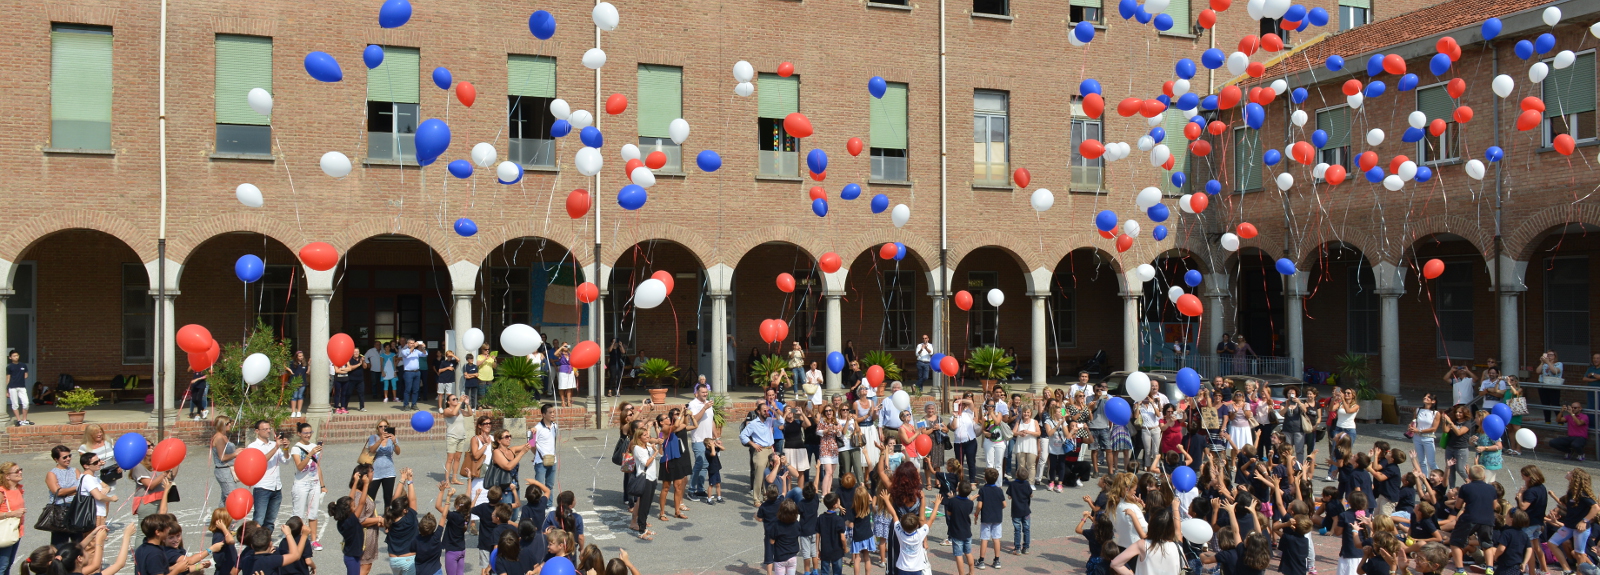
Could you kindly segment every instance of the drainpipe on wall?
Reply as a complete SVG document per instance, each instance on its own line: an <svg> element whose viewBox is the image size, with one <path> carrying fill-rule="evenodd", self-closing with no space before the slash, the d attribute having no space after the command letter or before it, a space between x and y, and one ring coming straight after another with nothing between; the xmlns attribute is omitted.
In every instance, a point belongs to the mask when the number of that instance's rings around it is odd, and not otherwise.
<svg viewBox="0 0 1600 575"><path fill-rule="evenodd" d="M600 224L601 201L600 174L593 175L592 193L594 221L593 270L590 280L597 286L605 286L610 287L609 282L603 281L600 277L602 266L602 238ZM591 367L590 394L594 412L595 429L605 429L604 410L601 391L604 385L605 367L604 356ZM603 335L603 326L602 317L605 297L597 297L591 307L590 330L596 344L607 350ZM602 115L601 86L601 70L597 67L594 72L594 124L598 130ZM594 46L598 49L601 45L601 30L595 26Z"/></svg>
<svg viewBox="0 0 1600 575"><path fill-rule="evenodd" d="M166 127L166 84L167 0L162 0L160 20L159 89L159 150L160 208L158 238L158 271L155 333L157 334L155 346L156 380L154 384L157 413L157 429L158 441L165 439L166 412L165 407L165 368L166 322L174 319L165 317L166 301L166 276L165 272L166 252L167 176Z"/></svg>
<svg viewBox="0 0 1600 575"><path fill-rule="evenodd" d="M940 160L939 229L939 263L935 281L935 297L943 299L948 295L947 249L947 142L946 43L946 0L939 0L939 96ZM933 319L940 325L940 341L935 342L936 349L941 352L949 351L948 305L939 305L939 317ZM933 366L934 377L943 379L941 386L941 410L948 413L950 408L950 387L953 383L939 372L937 366Z"/></svg>
<svg viewBox="0 0 1600 575"><path fill-rule="evenodd" d="M1499 313L1498 309L1502 304L1502 282L1504 282L1504 269L1502 264L1503 244L1502 228L1503 174L1500 162L1493 162L1495 167L1495 200L1493 249L1494 253L1494 279L1493 286L1497 311L1496 316L1502 338L1506 328L1503 313ZM1500 98L1495 98L1493 109L1493 145L1499 146L1501 131L1501 113ZM1488 41L1487 45L1491 55L1491 77L1498 77L1498 52L1494 43ZM1516 373L1521 360L1510 358L1502 358L1502 365L1509 367Z"/></svg>

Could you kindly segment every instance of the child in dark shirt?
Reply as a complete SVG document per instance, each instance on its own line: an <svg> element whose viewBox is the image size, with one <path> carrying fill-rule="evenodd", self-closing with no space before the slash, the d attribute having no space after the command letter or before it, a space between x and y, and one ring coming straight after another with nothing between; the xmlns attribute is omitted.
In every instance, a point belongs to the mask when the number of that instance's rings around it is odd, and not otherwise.
<svg viewBox="0 0 1600 575"><path fill-rule="evenodd" d="M821 575L842 575L842 560L849 547L846 532L847 521L838 495L830 493L823 497L823 502L826 512L817 516L817 527L818 551Z"/></svg>
<svg viewBox="0 0 1600 575"><path fill-rule="evenodd" d="M1089 558L1086 565L1088 575L1104 575L1107 571L1108 562L1102 554L1102 542L1110 541L1114 536L1114 526L1106 513L1096 513L1091 510L1085 510L1082 518L1075 529L1076 533L1083 535L1086 539L1089 551ZM1089 523L1089 529L1085 529L1085 523ZM965 575L971 575L970 567Z"/></svg>
<svg viewBox="0 0 1600 575"><path fill-rule="evenodd" d="M713 500L719 503L724 501L722 494L722 478L720 473L722 469L720 454L723 449L722 441L709 437L705 442L705 447L708 477L707 482L708 488L707 492L709 501Z"/></svg>
<svg viewBox="0 0 1600 575"><path fill-rule="evenodd" d="M975 504L970 498L972 491L972 484L959 479L961 475L957 474L957 482L954 493L949 497L942 499L947 523L947 539L950 543L956 564L957 575L970 575L974 568L972 556L972 517Z"/></svg>
<svg viewBox="0 0 1600 575"><path fill-rule="evenodd" d="M301 518L294 516L285 522L285 526L289 528L288 534L281 539L276 550L277 555L288 555L290 541L297 540L302 540L301 555L298 560L286 562L279 571L282 575L310 575L315 568L312 547L304 544L310 538L301 538L305 526Z"/></svg>
<svg viewBox="0 0 1600 575"><path fill-rule="evenodd" d="M980 489L976 507L980 526L978 555L976 562L981 565L986 550L992 542L994 554L994 568L1000 568L999 559L1001 540L1001 522L1006 502L1006 493L998 484L1000 476L998 467L990 467L985 470L984 477L986 484Z"/></svg>
<svg viewBox="0 0 1600 575"><path fill-rule="evenodd" d="M1485 562L1494 567L1488 575L1521 575L1526 572L1534 554L1534 549L1528 537L1524 531L1529 522L1529 516L1522 510L1518 509L1511 512L1509 525L1496 530L1492 547L1485 543Z"/></svg>
<svg viewBox="0 0 1600 575"><path fill-rule="evenodd" d="M1033 488L1029 482L1030 478L1019 477L1008 483L1007 490L1010 499L1014 541L1012 550L1014 554L1026 555L1031 544L1031 500Z"/></svg>

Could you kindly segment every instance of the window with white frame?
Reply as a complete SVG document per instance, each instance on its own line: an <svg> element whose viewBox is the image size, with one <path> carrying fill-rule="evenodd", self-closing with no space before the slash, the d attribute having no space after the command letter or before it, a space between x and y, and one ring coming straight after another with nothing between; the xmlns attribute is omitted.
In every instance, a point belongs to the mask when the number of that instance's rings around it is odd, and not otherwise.
<svg viewBox="0 0 1600 575"><path fill-rule="evenodd" d="M1262 189L1262 167L1258 159L1262 153L1257 130L1241 127L1235 129L1233 136L1234 152L1233 156L1234 172L1234 190L1241 192Z"/></svg>
<svg viewBox="0 0 1600 575"><path fill-rule="evenodd" d="M681 67L641 64L638 68L638 127L640 135L640 153L646 156L659 150L667 159L660 171L666 173L683 173L681 146L670 139L669 127L673 121L683 117L682 102L682 81L683 71Z"/></svg>
<svg viewBox="0 0 1600 575"><path fill-rule="evenodd" d="M974 185L1005 186L1009 183L1008 154L1008 95L1004 92L984 90L974 92L974 146L975 158Z"/></svg>
<svg viewBox="0 0 1600 575"><path fill-rule="evenodd" d="M892 271L882 274L884 306L883 345L885 349L894 350L911 349L917 340L915 319L916 309L916 287L918 272L912 271Z"/></svg>
<svg viewBox="0 0 1600 575"><path fill-rule="evenodd" d="M1545 282L1544 298L1546 347L1557 352L1558 357L1570 362L1581 362L1591 354L1590 321L1589 260L1587 256L1562 256L1547 259L1544 266Z"/></svg>
<svg viewBox="0 0 1600 575"><path fill-rule="evenodd" d="M153 359L153 345L155 341L154 322L154 298L150 295L149 274L145 266L137 263L124 263L122 269L123 300L122 305L122 358L124 364L144 364L151 363Z"/></svg>
<svg viewBox="0 0 1600 575"><path fill-rule="evenodd" d="M420 56L418 48L384 46L384 59L380 65L369 70L367 88L368 158L373 160L414 162L416 158L414 139L418 125Z"/></svg>
<svg viewBox="0 0 1600 575"><path fill-rule="evenodd" d="M1348 171L1351 168L1349 106L1338 106L1317 111L1316 118L1317 128L1325 132L1328 137L1326 143L1318 150L1318 162L1342 166Z"/></svg>
<svg viewBox="0 0 1600 575"><path fill-rule="evenodd" d="M1170 111L1163 117L1163 128L1165 132L1165 137L1163 141L1169 148L1174 166L1163 175L1161 188L1164 194L1170 197L1178 197L1184 193L1184 187L1175 185L1172 179L1172 174L1183 173L1187 174L1189 159L1189 153L1187 145L1187 139L1184 135L1184 130L1189 123L1188 118L1178 111Z"/></svg>
<svg viewBox="0 0 1600 575"><path fill-rule="evenodd" d="M1076 118L1072 121L1071 134L1071 191L1082 191L1097 192L1102 189L1104 158L1089 159L1076 152L1085 140L1104 141L1102 125L1099 120Z"/></svg>
<svg viewBox="0 0 1600 575"><path fill-rule="evenodd" d="M1448 93L1445 83L1417 89L1417 110L1425 114L1429 123L1436 119L1443 120L1446 124L1446 131L1435 137L1429 130L1422 140L1418 141L1418 154L1424 163L1435 163L1459 159L1459 130L1454 118L1455 103Z"/></svg>
<svg viewBox="0 0 1600 575"><path fill-rule="evenodd" d="M1051 322L1049 331L1052 346L1067 347L1076 347L1076 290L1073 283L1075 279L1069 274L1057 274L1052 279L1050 303Z"/></svg>
<svg viewBox="0 0 1600 575"><path fill-rule="evenodd" d="M1290 37L1289 36L1290 30L1284 28L1282 19L1263 18L1259 20L1259 34L1263 36L1267 34L1275 34L1283 41L1285 45L1289 44Z"/></svg>
<svg viewBox="0 0 1600 575"><path fill-rule="evenodd" d="M1596 62L1594 49L1578 54L1574 63L1564 69L1555 69L1553 60L1545 60L1551 69L1542 83L1542 97L1546 106L1542 128L1544 146L1551 146L1556 135L1570 134L1573 139L1579 142L1594 140L1597 136L1596 113Z"/></svg>
<svg viewBox="0 0 1600 575"><path fill-rule="evenodd" d="M259 87L271 93L272 85L272 39L267 37L219 34L215 38L215 85L216 151L220 153L251 154L272 154L270 116L257 113L247 103L248 93Z"/></svg>
<svg viewBox="0 0 1600 575"><path fill-rule="evenodd" d="M989 304L987 296L989 290L998 288L998 272L990 271L969 271L966 289L973 297L972 307L969 312L970 324L969 348L997 345L998 308Z"/></svg>
<svg viewBox="0 0 1600 575"><path fill-rule="evenodd" d="M1102 23L1103 13L1103 4L1101 0L1069 0L1069 20L1074 23L1079 22L1090 22L1096 24Z"/></svg>
<svg viewBox="0 0 1600 575"><path fill-rule="evenodd" d="M783 177L800 177L799 148L799 139L788 134L783 125L785 119L789 114L798 112L799 75L786 77L763 73L757 77L758 117L758 142L759 150L758 167L760 176Z"/></svg>
<svg viewBox="0 0 1600 575"><path fill-rule="evenodd" d="M1347 271L1347 353L1375 355L1380 352L1380 304L1376 289L1375 279L1371 268L1363 264L1350 265Z"/></svg>
<svg viewBox="0 0 1600 575"><path fill-rule="evenodd" d="M1164 12L1172 18L1174 24L1168 31L1158 31L1158 34L1188 36L1193 35L1193 29L1195 21L1191 14L1190 0L1171 0L1167 8Z"/></svg>
<svg viewBox="0 0 1600 575"><path fill-rule="evenodd" d="M1340 32L1371 23L1371 0L1340 0L1339 12L1340 16L1339 26Z"/></svg>
<svg viewBox="0 0 1600 575"><path fill-rule="evenodd" d="M510 55L508 59L508 137L509 159L524 166L555 167L555 139L551 131L556 118L550 111L550 105L555 98L556 84L556 63L554 58L544 56Z"/></svg>
<svg viewBox="0 0 1600 575"><path fill-rule="evenodd" d="M907 162L907 109L908 85L903 83L892 82L887 84L883 98L874 98L869 95L870 123L869 131L870 147L870 177L874 180L899 182L908 181Z"/></svg>
<svg viewBox="0 0 1600 575"><path fill-rule="evenodd" d="M1445 260L1445 270L1434 282L1434 307L1438 324L1437 353L1439 358L1474 359L1474 335L1473 312L1474 288L1473 263L1462 260Z"/></svg>

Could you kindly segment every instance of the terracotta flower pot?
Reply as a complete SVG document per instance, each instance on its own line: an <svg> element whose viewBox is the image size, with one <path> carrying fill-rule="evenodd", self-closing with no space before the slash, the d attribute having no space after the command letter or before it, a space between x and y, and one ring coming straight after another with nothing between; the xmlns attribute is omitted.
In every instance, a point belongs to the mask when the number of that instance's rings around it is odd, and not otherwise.
<svg viewBox="0 0 1600 575"><path fill-rule="evenodd" d="M84 424L86 413L82 411L75 412L68 412L68 423L73 425Z"/></svg>

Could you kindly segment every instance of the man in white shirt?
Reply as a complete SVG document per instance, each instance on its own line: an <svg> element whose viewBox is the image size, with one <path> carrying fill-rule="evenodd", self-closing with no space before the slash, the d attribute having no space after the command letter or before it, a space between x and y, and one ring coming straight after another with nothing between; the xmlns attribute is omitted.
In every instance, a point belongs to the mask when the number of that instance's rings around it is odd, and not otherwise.
<svg viewBox="0 0 1600 575"><path fill-rule="evenodd" d="M282 500L282 481L279 466L288 459L284 453L290 444L286 435L274 436L274 429L271 423L266 420L258 420L255 424L256 438L247 447L261 452L267 458L266 471L262 478L252 486L253 504L252 519L264 528L270 531L279 512Z"/></svg>
<svg viewBox="0 0 1600 575"><path fill-rule="evenodd" d="M1477 393L1483 397L1482 409L1490 410L1495 406L1500 404L1507 387L1504 379L1499 376L1498 370L1489 367L1484 373L1479 385Z"/></svg>
<svg viewBox="0 0 1600 575"><path fill-rule="evenodd" d="M706 376L701 374L694 390L695 398L687 406L687 420L696 422L696 426L691 435L691 448L694 460L689 489L689 498L710 496L705 490L708 470L704 441L713 437L715 429L713 404L709 399L709 385L706 381Z"/></svg>
<svg viewBox="0 0 1600 575"><path fill-rule="evenodd" d="M897 381L890 384L889 390L885 396L887 398L879 412L880 435L885 439L892 438L903 443L900 433L900 428L903 424L899 408L892 400L894 393L903 390L902 383Z"/></svg>
<svg viewBox="0 0 1600 575"><path fill-rule="evenodd" d="M1454 405L1470 404L1478 392L1475 382L1474 374L1464 366L1458 365L1450 368L1443 378L1452 385Z"/></svg>
<svg viewBox="0 0 1600 575"><path fill-rule="evenodd" d="M917 345L915 349L916 358L917 376L915 387L918 396L922 394L924 383L930 380L932 371L931 360L933 353L933 349L929 335L922 335L922 342Z"/></svg>
<svg viewBox="0 0 1600 575"><path fill-rule="evenodd" d="M535 448L534 457L534 478L554 491L556 484L556 464L557 426L551 403L543 403L540 407L541 420L530 431Z"/></svg>
<svg viewBox="0 0 1600 575"><path fill-rule="evenodd" d="M412 341L402 346L399 351L402 365L402 372L401 376L403 389L401 410L415 409L421 383L420 360L425 356L424 343L419 341Z"/></svg>
<svg viewBox="0 0 1600 575"><path fill-rule="evenodd" d="M952 409L954 414L953 419L952 441L955 448L955 457L962 462L966 472L968 483L976 480L976 468L975 461L976 453L977 425L972 402L968 399L957 399Z"/></svg>
<svg viewBox="0 0 1600 575"><path fill-rule="evenodd" d="M1077 382L1071 385L1068 392L1069 401L1074 395L1081 394L1087 399L1095 396L1095 391L1094 384L1090 383L1090 374L1086 371L1079 371Z"/></svg>

